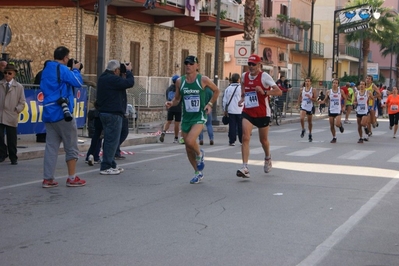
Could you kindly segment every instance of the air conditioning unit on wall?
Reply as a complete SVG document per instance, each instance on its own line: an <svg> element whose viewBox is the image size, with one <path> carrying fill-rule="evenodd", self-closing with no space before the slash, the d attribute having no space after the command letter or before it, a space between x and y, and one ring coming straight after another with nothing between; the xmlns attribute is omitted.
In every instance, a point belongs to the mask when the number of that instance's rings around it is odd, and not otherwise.
<svg viewBox="0 0 399 266"><path fill-rule="evenodd" d="M224 55L224 62L230 62L231 60L231 58L230 53L225 52Z"/></svg>
<svg viewBox="0 0 399 266"><path fill-rule="evenodd" d="M280 53L279 56L279 61L286 62L288 61L288 54L286 53Z"/></svg>

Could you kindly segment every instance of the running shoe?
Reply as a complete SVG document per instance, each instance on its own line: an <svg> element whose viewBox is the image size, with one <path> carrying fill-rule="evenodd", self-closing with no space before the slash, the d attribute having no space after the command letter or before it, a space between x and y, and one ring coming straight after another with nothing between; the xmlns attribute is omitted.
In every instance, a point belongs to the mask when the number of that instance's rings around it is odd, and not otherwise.
<svg viewBox="0 0 399 266"><path fill-rule="evenodd" d="M89 166L93 166L94 164L94 156L90 154L88 158L88 164Z"/></svg>
<svg viewBox="0 0 399 266"><path fill-rule="evenodd" d="M344 128L341 123L341 127L340 125L339 129L342 134L344 132Z"/></svg>
<svg viewBox="0 0 399 266"><path fill-rule="evenodd" d="M198 172L200 173L194 175L194 177L190 180L190 184L198 184L203 178L204 177L202 172Z"/></svg>
<svg viewBox="0 0 399 266"><path fill-rule="evenodd" d="M175 138L173 142L174 143L178 143L179 142L178 138Z"/></svg>
<svg viewBox="0 0 399 266"><path fill-rule="evenodd" d="M203 150L201 148L200 153L199 159L197 159L197 167L198 171L202 171L203 170L205 166L204 161L204 156L205 154Z"/></svg>
<svg viewBox="0 0 399 266"><path fill-rule="evenodd" d="M361 138L360 138L357 143L363 143L363 139Z"/></svg>
<svg viewBox="0 0 399 266"><path fill-rule="evenodd" d="M121 167L117 167L113 169L120 171L118 172L122 173L124 172L124 169Z"/></svg>
<svg viewBox="0 0 399 266"><path fill-rule="evenodd" d="M344 124L350 124L352 123L348 120L346 120L345 119Z"/></svg>
<svg viewBox="0 0 399 266"><path fill-rule="evenodd" d="M250 173L248 169L248 168L243 166L243 167L238 170L237 171L236 175L239 177L246 178L250 178Z"/></svg>
<svg viewBox="0 0 399 266"><path fill-rule="evenodd" d="M369 131L367 127L365 127L364 130L367 135L369 134Z"/></svg>
<svg viewBox="0 0 399 266"><path fill-rule="evenodd" d="M313 138L312 140L312 134L309 134L309 139L308 137L309 142L312 142Z"/></svg>
<svg viewBox="0 0 399 266"><path fill-rule="evenodd" d="M182 137L180 137L179 142L181 144L185 144L184 138Z"/></svg>
<svg viewBox="0 0 399 266"><path fill-rule="evenodd" d="M364 141L369 141L369 139L367 138L363 138Z"/></svg>
<svg viewBox="0 0 399 266"><path fill-rule="evenodd" d="M334 138L329 142L332 143L336 143L338 141L336 140L338 139Z"/></svg>
<svg viewBox="0 0 399 266"><path fill-rule="evenodd" d="M120 171L118 169L112 168L108 168L110 169L102 170L101 169L100 174L105 175L116 175L120 174Z"/></svg>
<svg viewBox="0 0 399 266"><path fill-rule="evenodd" d="M66 182L66 186L69 187L80 187L85 185L86 183L86 181L82 179L81 179L77 176L76 175L74 179L72 179L68 178Z"/></svg>
<svg viewBox="0 0 399 266"><path fill-rule="evenodd" d="M164 142L165 134L165 132L162 132L159 139L161 142Z"/></svg>
<svg viewBox="0 0 399 266"><path fill-rule="evenodd" d="M56 187L58 186L58 182L54 181L55 180L50 180L44 179L42 183L42 187L45 188L49 188Z"/></svg>
<svg viewBox="0 0 399 266"><path fill-rule="evenodd" d="M300 137L303 138L305 134L306 130L305 132L305 129L302 129Z"/></svg>
<svg viewBox="0 0 399 266"><path fill-rule="evenodd" d="M271 157L267 158L269 159L265 159L264 164L264 171L265 173L269 173L270 172L272 168L272 164Z"/></svg>
<svg viewBox="0 0 399 266"><path fill-rule="evenodd" d="M210 140L210 145L214 145L214 141L212 140Z"/></svg>
<svg viewBox="0 0 399 266"><path fill-rule="evenodd" d="M380 123L376 122L375 125L377 127L380 125L378 124Z"/></svg>
<svg viewBox="0 0 399 266"><path fill-rule="evenodd" d="M392 130L392 126L389 126L389 129Z"/></svg>

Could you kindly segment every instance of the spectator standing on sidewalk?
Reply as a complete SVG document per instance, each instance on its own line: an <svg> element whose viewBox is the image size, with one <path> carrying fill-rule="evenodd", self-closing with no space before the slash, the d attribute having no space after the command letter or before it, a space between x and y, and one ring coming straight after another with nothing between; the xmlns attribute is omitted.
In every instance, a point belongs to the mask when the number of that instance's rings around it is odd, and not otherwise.
<svg viewBox="0 0 399 266"><path fill-rule="evenodd" d="M43 188L49 188L58 186L58 182L54 181L54 175L57 163L58 151L62 141L65 153L65 158L68 170L68 177L66 182L66 186L73 187L83 186L87 183L76 175L76 165L79 153L78 146L78 138L76 121L73 116L74 112L74 94L73 87L79 88L84 84L80 72L81 63L73 64L72 71L66 66L69 59L69 49L62 45L54 50L54 61L48 62L42 73L40 87L44 95L42 120L45 124L46 132L46 142L44 158L44 179L42 185ZM67 108L69 114L65 113Z"/></svg>
<svg viewBox="0 0 399 266"><path fill-rule="evenodd" d="M167 120L165 124L164 125L163 130L160 137L160 141L163 142L165 138L166 132L169 128L173 120L174 120L174 139L173 143L178 143L178 139L180 127L181 118L182 114L182 105L180 101L176 106L173 106L168 109L167 114ZM171 77L172 83L167 89L166 92L166 100L168 101L172 101L174 97L176 89L176 82L179 77L179 75L175 75Z"/></svg>
<svg viewBox="0 0 399 266"><path fill-rule="evenodd" d="M208 113L210 114L207 114L207 120L205 124L207 129L207 133L210 141L210 145L214 145L214 138L212 122L212 113ZM213 93L211 89L207 87L205 89L205 102L209 102L213 95ZM203 145L203 130L202 130L199 136L199 139L200 145Z"/></svg>
<svg viewBox="0 0 399 266"><path fill-rule="evenodd" d="M305 116L306 114L308 125L309 134L308 138L309 142L313 142L312 135L312 121L314 105L314 101L316 101L317 97L317 90L312 87L311 84L311 80L309 77L305 79L305 87L301 88L298 97L298 103L300 103L300 122L302 129L300 136L302 139L304 136L306 131L305 128L304 119L305 121Z"/></svg>
<svg viewBox="0 0 399 266"><path fill-rule="evenodd" d="M7 61L3 59L0 59L0 79L1 81L4 77L4 70L7 65Z"/></svg>
<svg viewBox="0 0 399 266"><path fill-rule="evenodd" d="M17 158L18 160L17 151L17 130L19 117L19 113L21 113L25 107L25 101L24 87L14 79L16 75L17 71L14 65L7 64L4 70L4 79L0 81L0 162L3 162L9 156L12 165L18 165ZM5 143L5 131L7 136L7 146Z"/></svg>
<svg viewBox="0 0 399 266"><path fill-rule="evenodd" d="M270 145L268 135L271 111L269 103L269 96L279 96L283 94L270 75L261 70L261 59L258 55L254 54L248 58L248 65L249 71L242 74L241 83L241 99L238 103L239 107L244 104L242 115L243 119L243 131L241 152L243 165L236 173L237 176L245 178L250 178L250 173L248 168L249 152L249 147L252 130L254 126L258 127L259 136L259 140L264 151L264 172L267 173L271 171L272 166L270 150Z"/></svg>
<svg viewBox="0 0 399 266"><path fill-rule="evenodd" d="M224 112L224 115L227 115L229 119L229 132L228 130L229 144L230 146L234 146L238 135L239 142L242 143L242 112L243 106L238 106L238 103L241 99L241 91L240 76L237 72L231 75L231 84L225 89L223 97L222 104Z"/></svg>
<svg viewBox="0 0 399 266"><path fill-rule="evenodd" d="M127 97L126 90L134 86L134 78L132 72L132 66L130 63L126 63L126 78L120 77L120 62L117 60L110 60L105 71L99 76L97 91L97 102L100 114L99 114L103 127L104 133L103 156L100 169L100 174L105 175L117 175L124 171L123 167L118 169L115 160L115 155L120 139L122 128L123 118L126 112L127 104Z"/></svg>
<svg viewBox="0 0 399 266"><path fill-rule="evenodd" d="M324 102L325 96L323 92L324 91L320 91L319 95L317 99L318 105L319 103L319 114L321 115L324 111L326 106Z"/></svg>
<svg viewBox="0 0 399 266"><path fill-rule="evenodd" d="M181 129L185 144L187 156L190 163L194 170L194 177L190 180L190 184L198 184L204 177L202 172L204 168L204 151L200 149L197 139L202 130L205 123L207 115L212 112L212 108L219 95L219 88L207 77L197 73L198 69L198 57L190 55L186 57L184 61L185 67L185 75L184 75L176 81L176 92L173 100L165 103L166 107L176 106L182 100L182 120ZM205 88L208 87L213 91L213 96L209 102L205 102Z"/></svg>

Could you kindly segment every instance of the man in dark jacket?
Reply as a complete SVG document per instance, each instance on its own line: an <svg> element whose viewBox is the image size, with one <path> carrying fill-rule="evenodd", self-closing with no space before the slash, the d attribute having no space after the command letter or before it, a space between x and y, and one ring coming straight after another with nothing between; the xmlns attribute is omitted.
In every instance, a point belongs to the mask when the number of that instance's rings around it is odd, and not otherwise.
<svg viewBox="0 0 399 266"><path fill-rule="evenodd" d="M131 64L126 64L126 78L120 77L120 64L118 60L110 60L107 65L107 69L102 73L98 80L97 91L97 102L100 119L102 123L104 132L103 159L101 163L100 174L107 175L116 175L124 171L122 168L117 168L115 160L115 153L118 146L122 128L122 123L123 117L126 111L127 99L126 89L133 87L134 83L134 78L131 71L132 67Z"/></svg>

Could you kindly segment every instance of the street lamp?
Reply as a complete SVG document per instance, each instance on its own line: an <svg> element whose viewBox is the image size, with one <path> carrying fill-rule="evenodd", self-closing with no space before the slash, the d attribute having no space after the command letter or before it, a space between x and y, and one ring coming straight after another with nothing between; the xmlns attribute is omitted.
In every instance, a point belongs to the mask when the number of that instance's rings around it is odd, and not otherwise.
<svg viewBox="0 0 399 266"><path fill-rule="evenodd" d="M218 87L218 79L219 79L218 75L219 53L220 33L220 10L221 0L216 0L217 6L216 24L215 33L215 46L214 67L214 82ZM220 123L217 119L216 102L214 108L212 108L212 124L215 125L219 125Z"/></svg>
<svg viewBox="0 0 399 266"><path fill-rule="evenodd" d="M313 30L314 24L313 26L314 18L314 5L316 1L317 0L312 0L311 7L311 20L310 24L311 24L310 30L309 53L308 71L308 77L311 77L312 59L313 45Z"/></svg>

